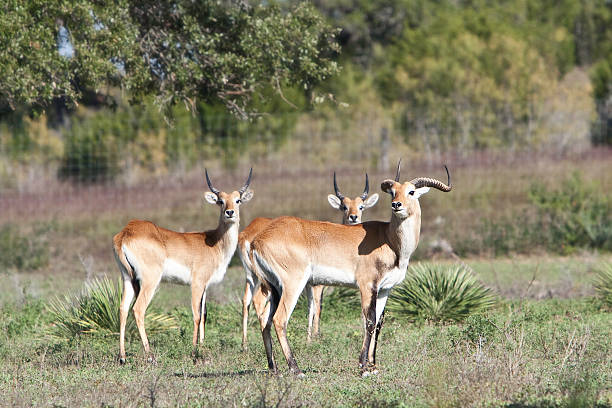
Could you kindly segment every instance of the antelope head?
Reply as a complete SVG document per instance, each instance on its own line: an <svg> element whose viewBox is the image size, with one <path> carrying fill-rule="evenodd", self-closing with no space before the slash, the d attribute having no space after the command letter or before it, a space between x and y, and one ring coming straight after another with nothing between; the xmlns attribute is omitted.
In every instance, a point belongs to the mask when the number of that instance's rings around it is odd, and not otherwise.
<svg viewBox="0 0 612 408"><path fill-rule="evenodd" d="M368 197L369 189L369 182L367 172L365 178L365 187L363 193L359 196L353 199L344 196L338 189L336 177L336 173L334 171L334 185L335 195L333 194L328 195L328 201L333 208L340 210L343 214L343 224L352 225L361 223L362 215L364 210L375 205L379 197L376 193Z"/></svg>
<svg viewBox="0 0 612 408"><path fill-rule="evenodd" d="M241 204L249 201L253 196L253 191L248 189L252 176L252 167L251 169L246 182L239 190L228 193L221 191L214 187L209 177L207 170L205 169L206 180L210 191L205 193L205 199L208 203L218 205L220 208L220 219L225 222L230 223L236 223L240 221L239 208Z"/></svg>
<svg viewBox="0 0 612 408"><path fill-rule="evenodd" d="M448 181L448 185L438 180L431 178L421 177L415 178L408 182L399 183L401 159L398 165L395 180L388 179L382 182L381 189L385 192L389 193L392 197L391 208L392 206L392 215L401 219L407 218L416 213L420 215L420 206L418 200L420 196L428 192L432 187L444 192L449 192L452 188L448 168L444 165L447 175Z"/></svg>

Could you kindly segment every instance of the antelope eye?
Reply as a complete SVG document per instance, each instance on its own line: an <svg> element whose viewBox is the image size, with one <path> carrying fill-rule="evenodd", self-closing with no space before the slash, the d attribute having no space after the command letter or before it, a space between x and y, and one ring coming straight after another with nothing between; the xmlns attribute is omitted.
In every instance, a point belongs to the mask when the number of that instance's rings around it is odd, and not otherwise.
<svg viewBox="0 0 612 408"><path fill-rule="evenodd" d="M241 203L241 199L237 199L235 202L237 203L235 204L240 204Z"/></svg>
<svg viewBox="0 0 612 408"><path fill-rule="evenodd" d="M410 196L414 195L414 190L410 190L412 191L409 191L409 195L412 195Z"/></svg>
<svg viewBox="0 0 612 408"><path fill-rule="evenodd" d="M341 210L345 211L346 209L347 211L347 207L344 205L342 205L341 208Z"/></svg>
<svg viewBox="0 0 612 408"><path fill-rule="evenodd" d="M359 210L363 210L364 208L364 207L362 204L359 208Z"/></svg>

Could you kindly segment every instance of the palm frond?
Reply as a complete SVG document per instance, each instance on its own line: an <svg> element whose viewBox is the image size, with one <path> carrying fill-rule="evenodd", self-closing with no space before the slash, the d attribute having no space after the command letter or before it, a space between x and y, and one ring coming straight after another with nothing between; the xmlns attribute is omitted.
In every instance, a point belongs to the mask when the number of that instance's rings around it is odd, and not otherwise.
<svg viewBox="0 0 612 408"><path fill-rule="evenodd" d="M96 279L86 284L82 292L78 295L59 297L51 301L47 306L49 312L53 318L53 324L48 331L49 336L61 339L67 339L84 334L118 335L120 326L119 317L119 311L121 300L121 283L119 279L114 283L106 277L102 279ZM151 334L180 328L174 317L166 314L148 313L145 318L145 324L147 331ZM126 328L126 336L133 337L137 335L137 329L133 317L129 313Z"/></svg>
<svg viewBox="0 0 612 408"><path fill-rule="evenodd" d="M606 263L598 268L597 274L593 280L593 285L595 289L596 293L603 301L608 307L612 307L612 263Z"/></svg>
<svg viewBox="0 0 612 408"><path fill-rule="evenodd" d="M458 265L447 267L441 265L427 264L420 264L410 268L408 275L402 284L396 287L390 295L388 307L389 311L399 316L407 317L413 320L454 321L460 321L472 314L484 311L496 303L496 298L489 289L480 284L466 266Z"/></svg>

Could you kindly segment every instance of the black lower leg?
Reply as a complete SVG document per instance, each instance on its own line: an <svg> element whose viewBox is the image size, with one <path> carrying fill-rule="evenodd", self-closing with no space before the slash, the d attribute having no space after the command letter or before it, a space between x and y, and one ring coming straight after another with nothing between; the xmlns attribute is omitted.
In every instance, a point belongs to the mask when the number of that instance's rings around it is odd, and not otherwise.
<svg viewBox="0 0 612 408"><path fill-rule="evenodd" d="M262 335L267 357L269 370L273 373L277 373L277 368L275 363L273 354L272 350L272 346L271 329L274 315L277 309L280 299L280 295L278 291L274 288L270 286L269 311L268 318L265 326L262 331Z"/></svg>
<svg viewBox="0 0 612 408"><path fill-rule="evenodd" d="M365 326L366 330L365 337L364 346L360 356L360 367L363 369L368 366L368 355L371 341L375 331L376 319L376 305L377 293L374 291L371 301L366 314L365 315Z"/></svg>
<svg viewBox="0 0 612 408"><path fill-rule="evenodd" d="M382 328L384 321L384 317L385 311L384 309L380 317L379 321L376 326L376 331L374 341L375 341L373 353L373 359L372 364L376 364L376 353L378 342L379 335Z"/></svg>

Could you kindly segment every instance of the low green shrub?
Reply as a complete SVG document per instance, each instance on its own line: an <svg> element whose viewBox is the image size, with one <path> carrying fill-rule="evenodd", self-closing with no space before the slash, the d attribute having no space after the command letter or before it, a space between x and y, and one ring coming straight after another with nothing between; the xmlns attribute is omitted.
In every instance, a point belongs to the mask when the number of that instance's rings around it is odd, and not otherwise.
<svg viewBox="0 0 612 408"><path fill-rule="evenodd" d="M484 311L495 304L496 300L491 291L478 282L467 267L460 265L448 267L442 265L426 264L420 264L410 268L408 275L402 284L396 287L390 295L388 307L389 311L396 315L406 317L412 320L427 320L443 322L448 321L461 321L473 314Z"/></svg>
<svg viewBox="0 0 612 408"><path fill-rule="evenodd" d="M503 256L515 253L531 253L544 250L562 254L569 254L580 248L593 249L612 250L612 197L603 193L596 185L584 180L580 174L576 172L561 182L559 187L554 189L543 183L533 183L527 193L530 206L506 215L482 219L475 229L476 233L471 236L458 235L454 230L448 233L457 244L453 247L460 256L478 255L486 253L496 256Z"/></svg>
<svg viewBox="0 0 612 408"><path fill-rule="evenodd" d="M74 296L65 296L51 301L47 307L52 319L52 324L48 331L49 336L59 339L70 339L76 336L86 334L115 335L119 334L119 311L121 299L121 283L119 279L114 283L106 277L100 280L97 279L86 285L82 293ZM145 325L148 333L153 334L179 328L176 319L171 315L148 312L145 318ZM126 328L126 336L130 338L137 336L138 332L134 319L129 313Z"/></svg>
<svg viewBox="0 0 612 408"><path fill-rule="evenodd" d="M542 232L543 236L549 238L543 244L548 246L549 250L561 253L569 253L578 248L587 248L612 250L612 197L604 193L595 184L585 181L579 173L575 172L561 183L560 189L550 189L546 184L540 183L533 184L528 193L530 202L535 206L538 215L536 223L530 228L537 228Z"/></svg>
<svg viewBox="0 0 612 408"><path fill-rule="evenodd" d="M33 270L41 268L49 264L49 250L44 231L38 230L29 235L23 234L18 227L12 224L5 224L0 229L0 268L5 269L9 269L14 268L18 270Z"/></svg>

